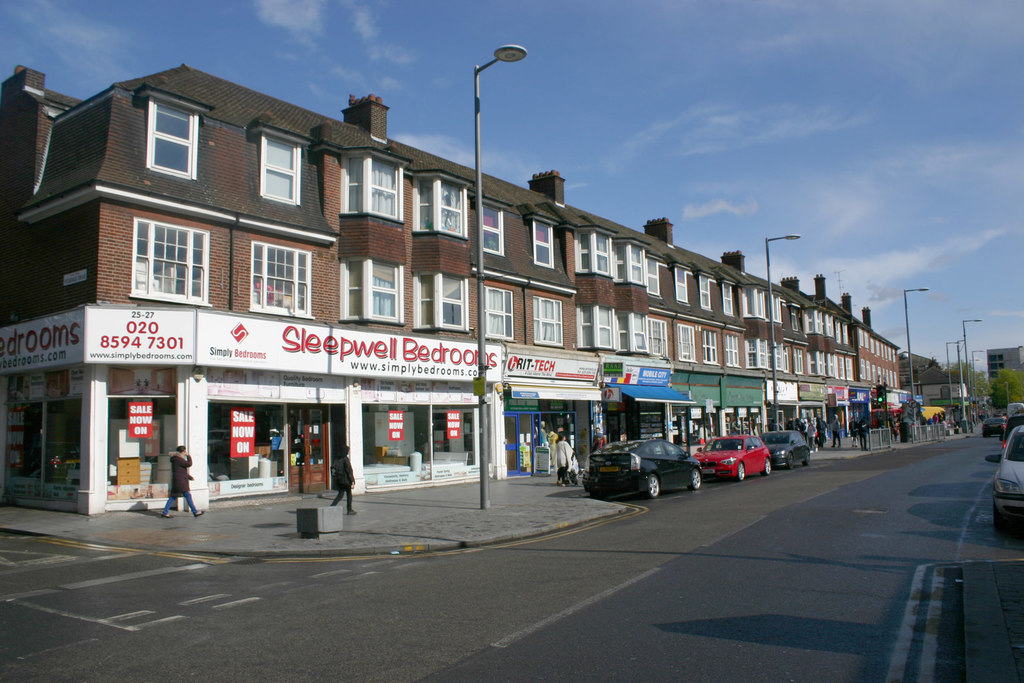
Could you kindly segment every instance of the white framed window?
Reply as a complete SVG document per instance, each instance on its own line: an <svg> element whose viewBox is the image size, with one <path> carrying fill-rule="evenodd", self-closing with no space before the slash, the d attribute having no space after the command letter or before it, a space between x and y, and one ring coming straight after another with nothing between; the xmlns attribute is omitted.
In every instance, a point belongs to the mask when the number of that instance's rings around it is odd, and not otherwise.
<svg viewBox="0 0 1024 683"><path fill-rule="evenodd" d="M147 154L147 168L193 180L196 178L199 124L199 115L150 99L148 109Z"/></svg>
<svg viewBox="0 0 1024 683"><path fill-rule="evenodd" d="M554 345L561 346L563 342L562 302L555 300L539 297L533 297L534 343L541 345Z"/></svg>
<svg viewBox="0 0 1024 683"><path fill-rule="evenodd" d="M591 273L611 276L611 239L606 235L593 231L580 232L578 243L577 256L577 272Z"/></svg>
<svg viewBox="0 0 1024 683"><path fill-rule="evenodd" d="M136 219L133 252L134 274L131 295L204 305L208 300L209 234L203 231L144 220Z"/></svg>
<svg viewBox="0 0 1024 683"><path fill-rule="evenodd" d="M845 357L846 376L849 381L854 381L855 379L853 372L853 361L852 357Z"/></svg>
<svg viewBox="0 0 1024 683"><path fill-rule="evenodd" d="M737 367L740 365L739 344L739 336L732 334L724 334L725 360L725 365L732 367Z"/></svg>
<svg viewBox="0 0 1024 683"><path fill-rule="evenodd" d="M723 312L726 315L731 316L735 316L733 285L724 281L721 285Z"/></svg>
<svg viewBox="0 0 1024 683"><path fill-rule="evenodd" d="M711 293L711 278L701 274L699 278L700 304L702 309L708 310L712 310Z"/></svg>
<svg viewBox="0 0 1024 683"><path fill-rule="evenodd" d="M677 357L679 361L696 362L695 329L687 325L677 324L676 328L677 346Z"/></svg>
<svg viewBox="0 0 1024 683"><path fill-rule="evenodd" d="M487 287L486 292L486 302L487 336L496 338L513 339L513 298L511 290Z"/></svg>
<svg viewBox="0 0 1024 683"><path fill-rule="evenodd" d="M499 255L504 253L503 225L503 211L485 206L483 214L483 247L486 252L494 253Z"/></svg>
<svg viewBox="0 0 1024 683"><path fill-rule="evenodd" d="M301 148L297 145L263 135L261 145L261 197L296 205L300 204L300 176Z"/></svg>
<svg viewBox="0 0 1024 683"><path fill-rule="evenodd" d="M801 331L801 319L802 317L800 309L796 307L790 307L789 310L791 329L795 331Z"/></svg>
<svg viewBox="0 0 1024 683"><path fill-rule="evenodd" d="M782 345L777 345L776 349L777 367L783 371L788 373L790 371L789 352L789 348Z"/></svg>
<svg viewBox="0 0 1024 683"><path fill-rule="evenodd" d="M804 374L804 353L802 349L794 348L793 351L793 370L794 374Z"/></svg>
<svg viewBox="0 0 1024 683"><path fill-rule="evenodd" d="M309 295L311 284L311 275L309 266L311 258L310 252L268 244L252 242L252 286L251 309L255 311L292 315L311 316Z"/></svg>
<svg viewBox="0 0 1024 683"><path fill-rule="evenodd" d="M554 267L554 254L553 231L552 227L538 221L534 221L533 226L533 248L534 262L538 265L549 267Z"/></svg>
<svg viewBox="0 0 1024 683"><path fill-rule="evenodd" d="M667 332L667 323L662 320L648 318L648 330L650 353L660 357L668 357L669 354Z"/></svg>
<svg viewBox="0 0 1024 683"><path fill-rule="evenodd" d="M747 364L747 368L760 368L764 369L770 367L770 350L768 340L755 338L746 340Z"/></svg>
<svg viewBox="0 0 1024 683"><path fill-rule="evenodd" d="M347 189L345 210L349 213L370 213L397 220L402 220L402 201L401 193L403 169L397 164L371 156L364 157L349 157L345 166L345 181Z"/></svg>
<svg viewBox="0 0 1024 683"><path fill-rule="evenodd" d="M646 316L642 314L630 312L620 312L616 315L618 331L618 343L617 350L636 353L644 353L648 350Z"/></svg>
<svg viewBox="0 0 1024 683"><path fill-rule="evenodd" d="M427 177L419 180L416 185L417 191L416 199L418 206L415 229L426 231L437 231L464 237L467 235L467 223L464 208L467 204L466 188L441 178Z"/></svg>
<svg viewBox="0 0 1024 683"><path fill-rule="evenodd" d="M815 310L812 312L813 324L812 332L820 335L824 333L824 318L821 310Z"/></svg>
<svg viewBox="0 0 1024 683"><path fill-rule="evenodd" d="M660 281L661 263L655 259L647 258L647 284L648 294L660 297Z"/></svg>
<svg viewBox="0 0 1024 683"><path fill-rule="evenodd" d="M404 267L370 260L342 262L341 267L342 305L342 317L348 319L378 320L390 322L403 322L403 293Z"/></svg>
<svg viewBox="0 0 1024 683"><path fill-rule="evenodd" d="M640 246L626 242L619 242L614 245L615 261L615 271L613 276L616 281L623 282L628 282L640 285L646 285L645 251Z"/></svg>
<svg viewBox="0 0 1024 683"><path fill-rule="evenodd" d="M750 317L762 319L767 319L766 308L766 295L765 291L755 287L746 287L743 291L744 317Z"/></svg>
<svg viewBox="0 0 1024 683"><path fill-rule="evenodd" d="M703 360L705 364L719 364L718 355L718 333L711 330L702 330Z"/></svg>
<svg viewBox="0 0 1024 683"><path fill-rule="evenodd" d="M773 296L773 311L774 321L778 324L782 324L783 319L782 316L782 301L781 297L777 296Z"/></svg>
<svg viewBox="0 0 1024 683"><path fill-rule="evenodd" d="M468 329L466 311L468 307L467 295L468 289L466 279L437 273L418 276L415 281L416 308L417 314L416 326L462 330Z"/></svg>
<svg viewBox="0 0 1024 683"><path fill-rule="evenodd" d="M688 271L682 268L677 267L675 270L675 297L678 302L683 303L688 303L688 289L687 285L688 277Z"/></svg>
<svg viewBox="0 0 1024 683"><path fill-rule="evenodd" d="M595 348L614 349L614 312L611 307L595 306L578 307L578 316L579 338L581 348Z"/></svg>

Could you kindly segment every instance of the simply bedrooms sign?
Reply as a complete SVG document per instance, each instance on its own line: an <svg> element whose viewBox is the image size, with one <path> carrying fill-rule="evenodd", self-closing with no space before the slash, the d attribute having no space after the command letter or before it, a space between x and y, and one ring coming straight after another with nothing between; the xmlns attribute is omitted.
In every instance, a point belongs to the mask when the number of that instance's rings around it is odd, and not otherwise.
<svg viewBox="0 0 1024 683"><path fill-rule="evenodd" d="M265 320L200 311L198 315L197 326L196 363L204 365L235 367L258 367L273 370L371 377L400 377L414 379L469 381L477 375L477 345L473 343L399 335L379 334L298 322ZM487 345L488 381L496 382L501 380L501 346Z"/></svg>
<svg viewBox="0 0 1024 683"><path fill-rule="evenodd" d="M0 374L22 373L47 368L80 363L83 359L85 319L84 309L69 312L14 325L0 329Z"/></svg>

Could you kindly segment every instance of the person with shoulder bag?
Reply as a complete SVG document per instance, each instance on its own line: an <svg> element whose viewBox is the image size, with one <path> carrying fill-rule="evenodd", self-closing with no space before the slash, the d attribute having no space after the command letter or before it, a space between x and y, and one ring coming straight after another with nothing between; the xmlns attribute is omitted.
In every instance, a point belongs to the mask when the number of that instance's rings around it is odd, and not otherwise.
<svg viewBox="0 0 1024 683"><path fill-rule="evenodd" d="M349 456L350 449L349 445L344 445L332 464L331 469L334 482L334 488L339 492L330 506L337 506L341 501L343 497L347 497L347 514L352 515L357 514L352 507L352 491L355 481L354 475Z"/></svg>
<svg viewBox="0 0 1024 683"><path fill-rule="evenodd" d="M188 473L188 469L193 463L191 456L187 452L186 446L180 444L171 455L172 478L169 490L169 498L163 510L161 516L165 518L171 518L170 510L172 505L177 506L177 499L183 495L195 518L205 513L196 509L190 491L190 482L194 478Z"/></svg>

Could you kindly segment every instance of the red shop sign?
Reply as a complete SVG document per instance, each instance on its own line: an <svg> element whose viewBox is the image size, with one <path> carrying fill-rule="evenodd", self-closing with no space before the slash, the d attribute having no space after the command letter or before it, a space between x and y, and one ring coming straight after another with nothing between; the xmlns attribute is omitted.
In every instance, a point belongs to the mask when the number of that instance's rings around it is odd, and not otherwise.
<svg viewBox="0 0 1024 683"><path fill-rule="evenodd" d="M131 401L129 404L129 438L151 439L153 435L153 403L149 401Z"/></svg>
<svg viewBox="0 0 1024 683"><path fill-rule="evenodd" d="M388 411L388 437L390 441L400 441L404 440L404 415L402 411L398 410Z"/></svg>
<svg viewBox="0 0 1024 683"><path fill-rule="evenodd" d="M456 439L461 438L461 411L447 411L447 435L449 439Z"/></svg>
<svg viewBox="0 0 1024 683"><path fill-rule="evenodd" d="M254 408L232 408L230 426L231 430L230 447L230 457L247 457L254 454L255 440L255 421Z"/></svg>

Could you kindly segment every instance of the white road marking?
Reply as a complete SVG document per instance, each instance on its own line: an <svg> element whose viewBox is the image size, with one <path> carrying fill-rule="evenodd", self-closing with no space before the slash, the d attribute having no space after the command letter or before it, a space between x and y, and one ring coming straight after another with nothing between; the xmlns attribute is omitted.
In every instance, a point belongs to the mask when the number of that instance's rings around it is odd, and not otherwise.
<svg viewBox="0 0 1024 683"><path fill-rule="evenodd" d="M206 568L210 566L206 564L193 564L176 567L170 567L152 570L136 572L86 581L59 586L66 590L72 590L97 586L167 574Z"/></svg>
<svg viewBox="0 0 1024 683"><path fill-rule="evenodd" d="M626 581L573 605L566 609L522 629L491 644L494 647L504 648L541 629L575 613L616 593L657 573L661 569L653 568Z"/></svg>
<svg viewBox="0 0 1024 683"><path fill-rule="evenodd" d="M339 569L315 574L310 578L320 578L340 574L347 573L351 573L352 569Z"/></svg>
<svg viewBox="0 0 1024 683"><path fill-rule="evenodd" d="M230 602L212 606L212 609L226 609L231 608L245 604L262 600L260 597L250 597Z"/></svg>
<svg viewBox="0 0 1024 683"><path fill-rule="evenodd" d="M112 622L118 622L125 621L139 617L154 614L154 612L150 610L143 610L109 617L105 618Z"/></svg>
<svg viewBox="0 0 1024 683"><path fill-rule="evenodd" d="M46 595L58 592L56 589L40 589L38 590L28 591L23 593L6 595L7 596L0 596L0 602L8 601L12 601L44 595Z"/></svg>
<svg viewBox="0 0 1024 683"><path fill-rule="evenodd" d="M215 594L187 600L177 604L184 606L192 605L215 600L227 597L230 597L230 594Z"/></svg>
<svg viewBox="0 0 1024 683"><path fill-rule="evenodd" d="M146 624L136 625L122 625L108 619L92 617L54 608L51 608L23 601L17 601L19 605L40 611L65 617L102 625L127 631L137 631L146 626Z"/></svg>

